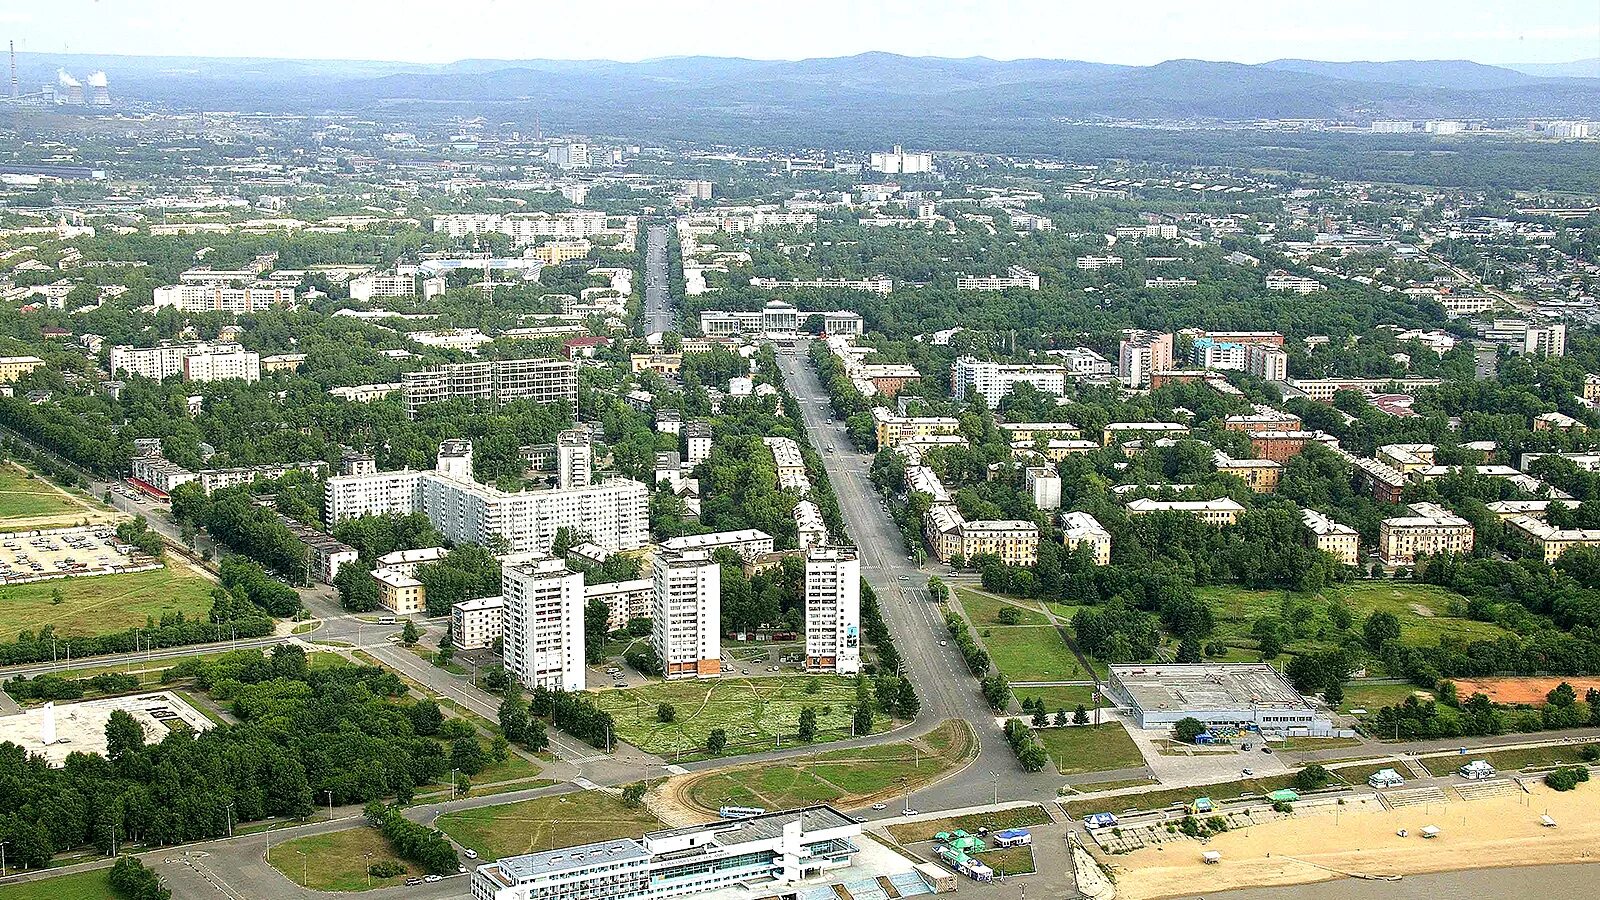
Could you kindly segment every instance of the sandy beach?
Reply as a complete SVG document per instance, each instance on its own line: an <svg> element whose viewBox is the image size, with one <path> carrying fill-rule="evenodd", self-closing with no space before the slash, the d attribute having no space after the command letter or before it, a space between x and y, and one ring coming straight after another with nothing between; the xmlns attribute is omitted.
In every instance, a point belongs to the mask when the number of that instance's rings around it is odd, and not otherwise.
<svg viewBox="0 0 1600 900"><path fill-rule="evenodd" d="M1563 795L1537 785L1530 794L1384 810L1310 814L1221 834L1206 844L1182 842L1113 857L1119 897L1142 900L1244 888L1301 884L1329 880L1357 873L1369 875L1404 875L1470 869L1600 861L1600 785L1589 783ZM1221 852L1222 862L1206 866L1200 854L1207 849ZM1438 838L1424 840L1418 834L1426 824L1440 828ZM1558 824L1553 828L1541 826L1540 815L1549 814ZM1410 831L1408 838L1396 835L1401 828Z"/></svg>

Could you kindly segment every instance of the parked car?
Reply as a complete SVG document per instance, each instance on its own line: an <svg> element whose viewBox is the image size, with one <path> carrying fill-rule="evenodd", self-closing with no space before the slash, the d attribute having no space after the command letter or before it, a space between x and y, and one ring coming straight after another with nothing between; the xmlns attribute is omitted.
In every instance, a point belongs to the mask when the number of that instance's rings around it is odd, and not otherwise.
<svg viewBox="0 0 1600 900"><path fill-rule="evenodd" d="M871 808L876 811L881 811L886 809L886 804L881 802L873 804Z"/></svg>
<svg viewBox="0 0 1600 900"><path fill-rule="evenodd" d="M427 883L435 883L442 880L442 876L431 874L425 876L423 880Z"/></svg>
<svg viewBox="0 0 1600 900"><path fill-rule="evenodd" d="M471 849L465 849L463 854L466 858L471 859L477 859L478 855L476 851Z"/></svg>

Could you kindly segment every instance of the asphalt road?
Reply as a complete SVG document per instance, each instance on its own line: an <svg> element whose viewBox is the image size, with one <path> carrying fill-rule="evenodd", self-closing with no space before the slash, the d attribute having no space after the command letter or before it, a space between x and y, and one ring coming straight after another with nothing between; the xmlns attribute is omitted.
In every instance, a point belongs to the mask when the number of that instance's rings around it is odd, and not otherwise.
<svg viewBox="0 0 1600 900"><path fill-rule="evenodd" d="M671 294L668 283L668 230L665 224L652 224L647 227L646 238L646 279L644 304L642 312L645 334L673 331L676 326L676 316L671 304Z"/></svg>
<svg viewBox="0 0 1600 900"><path fill-rule="evenodd" d="M918 724L957 717L972 723L980 739L979 759L957 774L911 798L911 806L933 809L964 806L995 800L1052 800L1061 781L1054 773L1024 773L994 723L995 715L982 697L958 650L949 644L940 606L926 599L925 588L930 572L917 567L907 554L901 534L882 506L869 477L871 456L855 452L841 423L833 418L829 398L810 365L804 341L794 351L780 355L780 364L788 387L798 400L810 440L819 450L845 522L858 549L863 577L872 585L909 677L915 682L923 705Z"/></svg>

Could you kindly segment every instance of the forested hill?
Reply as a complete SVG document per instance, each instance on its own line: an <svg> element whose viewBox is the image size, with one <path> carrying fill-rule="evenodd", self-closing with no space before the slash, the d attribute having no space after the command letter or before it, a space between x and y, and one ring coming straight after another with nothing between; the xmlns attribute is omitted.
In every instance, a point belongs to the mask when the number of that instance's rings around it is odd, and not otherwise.
<svg viewBox="0 0 1600 900"><path fill-rule="evenodd" d="M405 106L442 106L452 115L478 108L497 116L536 109L554 127L625 132L673 118L748 124L857 123L917 117L933 121L1023 122L1041 117L1079 119L1176 118L1243 120L1262 118L1600 117L1600 79L1545 77L1465 61L1329 62L1282 60L1256 65L1183 59L1140 67L1063 60L951 59L868 53L850 57L779 61L683 56L639 62L524 60L465 60L443 65L372 62L20 54L19 65L23 83L53 82L58 66L73 71L106 70L119 96L216 109L314 112Z"/></svg>

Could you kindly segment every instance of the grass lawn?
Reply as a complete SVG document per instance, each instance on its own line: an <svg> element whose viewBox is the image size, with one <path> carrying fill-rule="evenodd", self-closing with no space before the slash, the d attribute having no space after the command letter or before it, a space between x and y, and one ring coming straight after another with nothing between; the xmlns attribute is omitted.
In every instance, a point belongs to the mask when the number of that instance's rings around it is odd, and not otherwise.
<svg viewBox="0 0 1600 900"><path fill-rule="evenodd" d="M1070 718L1077 706L1081 705L1092 711L1097 705L1093 699L1093 687L1088 685L1068 685L1064 686L1021 688L1013 691L1019 702L1036 698L1043 699L1046 708L1052 715L1059 710L1064 710Z"/></svg>
<svg viewBox="0 0 1600 900"><path fill-rule="evenodd" d="M1447 774L1455 771L1459 766L1476 759L1485 759L1500 771L1513 771L1526 768L1540 768L1566 764L1576 764L1581 762L1580 751L1586 746L1600 747L1600 743L1568 744L1487 752L1471 752L1467 754L1425 758L1423 762L1428 770L1436 774ZM1537 737L1530 735L1530 740Z"/></svg>
<svg viewBox="0 0 1600 900"><path fill-rule="evenodd" d="M514 750L509 750L506 761L498 763L491 762L489 766L470 778L471 784L469 795L503 792L487 789L491 785L513 781L502 790L518 790L548 785L555 782L540 778L542 767ZM448 798L450 790L448 780L417 791L418 798L435 798L441 796Z"/></svg>
<svg viewBox="0 0 1600 900"><path fill-rule="evenodd" d="M1229 782L1122 795L1094 800L1069 801L1064 806L1066 813L1075 820L1099 811L1120 813L1126 810L1146 811L1163 809L1176 803L1188 803L1199 797L1208 797L1215 803L1236 799L1245 794L1263 796L1276 790L1290 787L1294 775L1285 775L1266 778L1252 778Z"/></svg>
<svg viewBox="0 0 1600 900"><path fill-rule="evenodd" d="M796 740L799 715L805 705L816 709L820 741L849 737L855 698L854 679L831 676L778 676L765 678L723 678L706 681L657 682L639 687L591 694L596 703L615 718L617 737L653 754L682 754L684 758L705 756L706 737L716 728L725 728L729 743L724 755L735 755L773 748L780 734L786 745ZM660 703L673 705L675 720L665 724L657 718ZM874 732L888 729L893 723L881 713L875 717ZM816 693L807 693L808 685L815 684Z"/></svg>
<svg viewBox="0 0 1600 900"><path fill-rule="evenodd" d="M14 463L6 462L0 465L0 530L28 529L36 526L24 523L8 527L3 520L16 519L32 520L59 517L76 519L89 517L89 511L81 504L75 501L62 490L43 477L35 477Z"/></svg>
<svg viewBox="0 0 1600 900"><path fill-rule="evenodd" d="M1125 788L1148 786L1159 784L1159 781L1148 778L1133 778L1099 782L1089 782L1067 785L1071 790L1081 794L1117 790Z"/></svg>
<svg viewBox="0 0 1600 900"><path fill-rule="evenodd" d="M420 869L397 858L381 834L371 827L363 825L345 830L297 838L274 846L271 857L271 865L297 886L304 879L309 889L324 891L359 891L368 889L367 865L371 862L395 861L414 870L384 879L371 878L371 888L378 888L402 884L407 877L422 874Z"/></svg>
<svg viewBox="0 0 1600 900"><path fill-rule="evenodd" d="M1432 697L1431 693L1421 692L1419 688L1410 684L1393 685L1383 684L1364 684L1358 681L1345 685L1345 698L1340 711L1347 713L1352 709L1366 709L1372 712L1383 707L1403 703L1411 694L1420 692Z"/></svg>
<svg viewBox="0 0 1600 900"><path fill-rule="evenodd" d="M977 637L987 649L995 666L1013 682L1080 680L1088 680L1091 676L1080 664L1054 627L1046 626L987 626L977 629Z"/></svg>
<svg viewBox="0 0 1600 900"><path fill-rule="evenodd" d="M874 747L829 751L772 765L750 766L712 773L689 781L684 787L684 800L711 812L724 805L758 806L773 810L824 802L850 806L877 797L886 797L898 791L903 776L913 791L965 762L977 749L975 736L967 723L951 719L921 738Z"/></svg>
<svg viewBox="0 0 1600 900"><path fill-rule="evenodd" d="M1019 846L1019 847L991 849L977 855L980 860L991 868L998 875L1010 875L1029 874L1035 872L1034 861L1031 846Z"/></svg>
<svg viewBox="0 0 1600 900"><path fill-rule="evenodd" d="M540 798L442 815L435 821L439 828L462 845L479 853L481 859L490 859L624 837L634 837L665 826L646 808L628 808L617 796L599 791L587 791L577 794Z"/></svg>
<svg viewBox="0 0 1600 900"><path fill-rule="evenodd" d="M1042 807L1035 805L984 813L953 817L948 817L906 824L892 825L887 829L894 838L903 844L932 840L937 833L961 830L976 833L981 826L993 831L1050 823L1050 817Z"/></svg>
<svg viewBox="0 0 1600 900"><path fill-rule="evenodd" d="M1412 776L1402 765L1396 762L1385 763L1360 763L1352 765L1329 769L1330 773L1347 784L1359 787L1366 785L1368 778L1373 774L1384 769L1394 769L1408 779Z"/></svg>
<svg viewBox="0 0 1600 900"><path fill-rule="evenodd" d="M66 875L28 882L7 884L0 887L0 900L117 900L109 885L109 868Z"/></svg>
<svg viewBox="0 0 1600 900"><path fill-rule="evenodd" d="M1143 766L1143 759L1137 747L1120 722L1113 721L1104 724L1040 729L1035 730L1060 775L1067 775L1137 766Z"/></svg>
<svg viewBox="0 0 1600 900"><path fill-rule="evenodd" d="M45 625L54 625L59 636L88 636L110 633L144 625L149 616L158 620L164 615L182 611L187 618L204 620L211 606L210 592L215 585L182 565L170 565L162 569L136 573L89 576L0 586L0 637L10 640L21 630L37 631ZM59 590L64 602L52 604L52 593Z"/></svg>
<svg viewBox="0 0 1600 900"><path fill-rule="evenodd" d="M1370 613L1381 610L1395 614L1401 625L1401 642L1414 646L1434 646L1442 636L1468 641L1497 639L1507 633L1498 626L1450 615L1451 604L1465 605L1465 598L1440 587L1406 581L1374 580L1331 586L1317 593L1301 594L1277 590L1255 590L1233 587L1202 587L1195 592L1212 607L1217 619L1216 637L1234 648L1253 650L1257 645L1251 634L1253 623L1262 616L1275 616L1295 626L1295 636L1285 642L1287 651L1296 652L1324 649L1338 644L1339 633L1329 618L1329 607L1340 601L1351 611L1355 623L1350 627L1358 633L1362 622Z"/></svg>
<svg viewBox="0 0 1600 900"><path fill-rule="evenodd" d="M996 595L982 593L966 588L956 588L955 593L975 628L999 624L999 612L1003 609L1014 609L1019 617L1016 625L1049 625L1049 618L1041 611L1038 602L1019 598L1007 601Z"/></svg>

